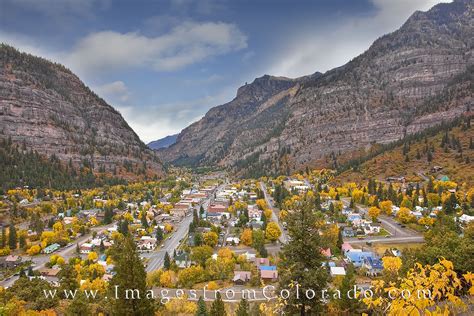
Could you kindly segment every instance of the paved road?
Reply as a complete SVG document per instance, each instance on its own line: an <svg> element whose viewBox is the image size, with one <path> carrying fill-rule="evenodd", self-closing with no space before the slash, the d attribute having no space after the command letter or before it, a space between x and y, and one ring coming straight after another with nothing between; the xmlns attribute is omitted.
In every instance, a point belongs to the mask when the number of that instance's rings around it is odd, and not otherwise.
<svg viewBox="0 0 474 316"><path fill-rule="evenodd" d="M411 229L407 228L403 228L399 226L397 221L391 217L386 215L380 215L378 218L384 228L394 237L421 237L421 234ZM357 204L355 206L360 213L364 216L368 215L367 214L367 209L365 206ZM342 198L341 200L347 207L350 203L350 198Z"/></svg>
<svg viewBox="0 0 474 316"><path fill-rule="evenodd" d="M363 238L365 239L349 238L345 239L345 241L351 244L366 244L367 242L378 243L407 243L424 242L424 240L423 236L400 237L388 238L377 236L372 236L368 237Z"/></svg>
<svg viewBox="0 0 474 316"><path fill-rule="evenodd" d="M72 257L76 256L76 243L82 244L92 237L92 233L95 231L99 233L105 231L115 225L115 222L110 224L91 228L90 233L80 237L72 242L70 246L61 248L61 249L51 254L43 254L36 256L31 257L29 256L23 256L25 261L32 260L33 270L37 270L43 268L49 260L50 256L54 254L59 255L67 260ZM12 285L19 277L15 276L7 280L0 281L0 286L4 287L8 287Z"/></svg>
<svg viewBox="0 0 474 316"><path fill-rule="evenodd" d="M165 253L168 252L171 258L174 252L174 251L179 245L181 240L185 237L188 232L189 226L193 219L192 212L191 215L185 217L179 225L178 229L171 235L171 239L168 239L163 242L164 247L157 251L149 253L145 253L141 254L142 257L149 258L149 261L145 271L149 272L160 269L164 262Z"/></svg>
<svg viewBox="0 0 474 316"><path fill-rule="evenodd" d="M164 247L159 250L149 253L145 253L141 254L142 257L149 258L148 264L145 271L149 272L160 269L163 265L166 251L171 257L173 254L175 249L177 249L179 245L181 240L185 237L188 232L189 226L193 219L192 213L190 216L186 216L183 220L179 225L178 229L172 234L171 239L164 241ZM213 193L212 195L197 206L198 211L201 205L206 210L210 202L213 197ZM216 189L218 193L223 188L223 184Z"/></svg>
<svg viewBox="0 0 474 316"><path fill-rule="evenodd" d="M263 191L265 199L267 204L272 210L272 221L276 222L279 226L282 233L279 239L279 240L282 244L287 243L288 239L287 233L280 221L279 218L279 209L274 206L272 200L267 192L267 190L266 185L262 182L260 182L260 186L262 191Z"/></svg>

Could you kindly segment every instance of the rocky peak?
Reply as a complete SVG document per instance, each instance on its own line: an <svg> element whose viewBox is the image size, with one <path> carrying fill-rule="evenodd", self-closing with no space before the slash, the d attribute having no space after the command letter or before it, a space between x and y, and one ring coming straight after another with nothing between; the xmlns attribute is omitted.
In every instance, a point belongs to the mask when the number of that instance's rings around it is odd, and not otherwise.
<svg viewBox="0 0 474 316"><path fill-rule="evenodd" d="M296 81L285 77L278 77L267 75L263 76L255 79L252 83L248 84L247 83L239 88L238 89L236 98L244 98L250 100L260 101L273 94L278 91L281 91L287 89L292 86L295 85Z"/></svg>

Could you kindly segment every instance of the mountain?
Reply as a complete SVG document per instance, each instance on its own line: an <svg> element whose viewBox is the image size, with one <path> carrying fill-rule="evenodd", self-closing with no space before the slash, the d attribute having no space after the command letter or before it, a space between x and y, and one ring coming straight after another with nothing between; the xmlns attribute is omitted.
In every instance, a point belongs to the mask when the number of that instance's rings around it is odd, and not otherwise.
<svg viewBox="0 0 474 316"><path fill-rule="evenodd" d="M201 120L189 126L180 133L175 144L159 151L164 160L175 164L198 165L215 165L228 168L244 175L259 176L264 174L284 173L310 166L338 166L338 156L368 150L376 144L387 144L445 121L449 121L463 115L470 115L470 106L473 102L473 87L472 76L474 60L473 50L474 38L473 3L469 0L457 0L452 3L437 5L426 12L415 12L399 29L376 40L367 51L342 66L324 73L296 79L280 78L266 75L239 89L235 98L228 103L211 109Z"/></svg>
<svg viewBox="0 0 474 316"><path fill-rule="evenodd" d="M178 134L173 134L175 135L170 135L152 142L148 143L147 146L152 149L155 150L169 147L170 146L175 143L177 138Z"/></svg>
<svg viewBox="0 0 474 316"><path fill-rule="evenodd" d="M86 169L94 172L133 179L139 176L160 176L163 172L161 162L155 153L146 146L124 120L120 113L93 92L74 74L63 66L19 51L9 46L1 44L0 49L0 138L11 140L15 144L20 144L23 151L33 150L45 157L52 157L71 167L82 170Z"/></svg>

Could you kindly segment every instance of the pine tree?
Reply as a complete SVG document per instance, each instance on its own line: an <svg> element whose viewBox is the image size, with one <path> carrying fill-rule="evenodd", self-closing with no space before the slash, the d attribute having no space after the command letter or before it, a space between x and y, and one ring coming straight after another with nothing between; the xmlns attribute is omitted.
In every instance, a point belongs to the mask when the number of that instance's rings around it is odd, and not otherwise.
<svg viewBox="0 0 474 316"><path fill-rule="evenodd" d="M340 298L338 297L334 299L334 303L337 307L340 315L357 315L361 314L361 308L362 310L361 302L356 298L352 299L348 297L348 293L353 292L353 289L356 284L355 273L353 266L349 265L347 268L346 273L338 289L341 293Z"/></svg>
<svg viewBox="0 0 474 316"><path fill-rule="evenodd" d="M17 238L16 227L12 224L10 224L9 229L9 246L11 250L13 250L17 248Z"/></svg>
<svg viewBox="0 0 474 316"><path fill-rule="evenodd" d="M61 269L59 276L60 289L59 293L61 293L63 299L64 297L64 291L69 291L73 292L79 288L79 284L77 281L77 272L71 264L65 264Z"/></svg>
<svg viewBox="0 0 474 316"><path fill-rule="evenodd" d="M157 226L156 236L155 236L157 240L157 243L161 243L163 240L163 231L160 226Z"/></svg>
<svg viewBox="0 0 474 316"><path fill-rule="evenodd" d="M110 254L115 264L114 269L116 273L111 280L109 284L109 298L113 297L114 299L109 299L110 305L109 313L113 315L125 316L132 315L154 315L154 307L151 300L147 296L150 290L146 284L146 273L143 265L136 250L136 246L133 240L132 236L128 235L124 237L118 237L122 240L116 240L113 247L110 250ZM135 299L126 299L126 289L133 289L135 293ZM115 298L115 291L117 291L118 299Z"/></svg>
<svg viewBox="0 0 474 316"><path fill-rule="evenodd" d="M320 250L323 246L317 227L313 224L317 221L317 215L313 212L312 205L314 205L314 194L308 193L304 197L300 203L299 208L287 216L288 230L291 240L283 246L281 253L280 272L281 270L279 285L280 289L285 289L293 282L299 284L300 290L303 294L308 290L314 290L316 294L321 292L326 287L329 277L328 271L320 268L325 260ZM287 304L284 308L286 313L291 314L299 313L301 315L318 315L324 313L324 303L321 298L316 295L313 299L309 299L305 296L301 296L298 300L295 295L290 295Z"/></svg>
<svg viewBox="0 0 474 316"><path fill-rule="evenodd" d="M164 265L163 265L165 270L169 270L171 266L170 257L168 253L169 252L165 252L164 261Z"/></svg>
<svg viewBox="0 0 474 316"><path fill-rule="evenodd" d="M89 303L86 298L84 293L82 291L78 291L73 299L67 308L65 314L67 316L87 316L92 315L91 308Z"/></svg>
<svg viewBox="0 0 474 316"><path fill-rule="evenodd" d="M221 296L220 292L216 292L216 297L211 306L210 315L211 316L225 316L227 315L225 309L224 303Z"/></svg>
<svg viewBox="0 0 474 316"><path fill-rule="evenodd" d="M198 227L199 225L199 216L196 210L193 210L193 220L192 224L193 223L195 227ZM230 205L232 205L231 203Z"/></svg>
<svg viewBox="0 0 474 316"><path fill-rule="evenodd" d="M340 229L342 228L338 229L338 233L337 248L340 249L341 249L342 246L344 242L343 239L342 229Z"/></svg>
<svg viewBox="0 0 474 316"><path fill-rule="evenodd" d="M209 314L207 310L207 308L205 302L202 297L199 297L198 304L197 303L198 307L197 310L195 314L195 316L208 316Z"/></svg>
<svg viewBox="0 0 474 316"><path fill-rule="evenodd" d="M25 248L27 244L26 237L23 233L21 236L20 234L19 241L19 247L23 249Z"/></svg>
<svg viewBox="0 0 474 316"><path fill-rule="evenodd" d="M0 243L1 248L5 248L6 246L6 229L4 225L2 225L2 230L1 245Z"/></svg>
<svg viewBox="0 0 474 316"><path fill-rule="evenodd" d="M237 316L249 316L249 305L246 299L244 298L242 298L238 306L236 313Z"/></svg>
<svg viewBox="0 0 474 316"><path fill-rule="evenodd" d="M141 220L142 226L144 229L147 229L149 226L145 211L143 211L141 216Z"/></svg>

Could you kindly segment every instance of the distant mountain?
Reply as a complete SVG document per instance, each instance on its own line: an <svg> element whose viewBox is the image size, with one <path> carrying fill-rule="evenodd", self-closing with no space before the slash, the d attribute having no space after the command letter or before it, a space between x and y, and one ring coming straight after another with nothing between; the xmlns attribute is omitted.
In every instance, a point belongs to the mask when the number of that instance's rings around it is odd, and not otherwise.
<svg viewBox="0 0 474 316"><path fill-rule="evenodd" d="M182 131L173 145L158 151L164 160L172 163L196 166L204 165L225 167L245 176L258 176L266 174L287 173L307 167L325 166L338 167L340 162L338 157L359 154L361 150L368 150L376 144L387 144L445 121L449 121L464 115L472 115L471 107L473 103L474 37L473 1L468 0L457 0L448 4L439 4L426 12L415 12L400 29L375 41L367 51L342 66L322 74L294 79L264 76L240 88L232 101L209 110L205 116Z"/></svg>
<svg viewBox="0 0 474 316"><path fill-rule="evenodd" d="M175 135L170 135L152 142L148 143L147 146L152 149L155 150L169 147L170 146L175 143L177 138L178 134L173 134Z"/></svg>
<svg viewBox="0 0 474 316"><path fill-rule="evenodd" d="M33 150L44 156L56 159L72 168L131 179L144 176L152 177L161 175L163 171L161 162L155 153L146 146L118 112L81 82L77 76L63 66L25 53L21 53L12 47L1 44L0 49L0 138L12 140L13 144L19 144L24 151Z"/></svg>

